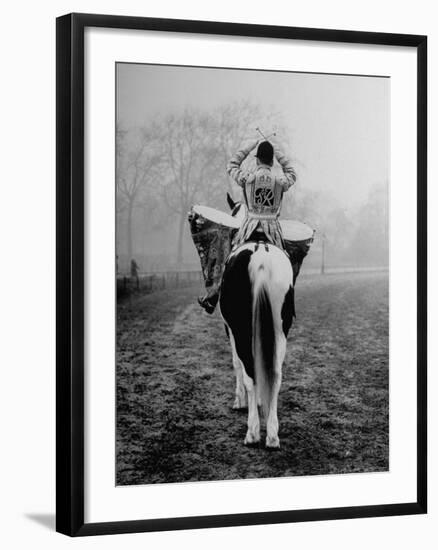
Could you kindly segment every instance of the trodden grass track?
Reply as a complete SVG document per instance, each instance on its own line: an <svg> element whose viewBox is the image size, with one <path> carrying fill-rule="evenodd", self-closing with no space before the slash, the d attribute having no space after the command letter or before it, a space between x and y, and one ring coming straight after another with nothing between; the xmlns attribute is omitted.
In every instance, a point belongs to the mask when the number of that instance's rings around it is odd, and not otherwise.
<svg viewBox="0 0 438 550"><path fill-rule="evenodd" d="M219 313L209 316L196 304L199 287L159 291L148 295L136 294L119 302L117 318L117 401L116 482L120 485L191 481L382 471L388 470L389 425L388 420L388 273L357 273L319 276L300 275L296 287L296 318L289 335L278 408L281 448L273 453L261 448L248 448L243 445L246 428L246 412L233 410L234 380L230 348Z"/></svg>

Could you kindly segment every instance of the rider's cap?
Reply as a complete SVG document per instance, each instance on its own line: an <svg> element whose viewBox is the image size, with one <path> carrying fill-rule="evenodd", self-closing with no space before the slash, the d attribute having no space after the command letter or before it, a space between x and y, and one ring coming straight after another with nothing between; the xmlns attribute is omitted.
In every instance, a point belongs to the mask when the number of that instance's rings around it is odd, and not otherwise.
<svg viewBox="0 0 438 550"><path fill-rule="evenodd" d="M257 149L256 156L262 163L269 165L273 163L274 150L272 145L269 141L264 141L259 144Z"/></svg>

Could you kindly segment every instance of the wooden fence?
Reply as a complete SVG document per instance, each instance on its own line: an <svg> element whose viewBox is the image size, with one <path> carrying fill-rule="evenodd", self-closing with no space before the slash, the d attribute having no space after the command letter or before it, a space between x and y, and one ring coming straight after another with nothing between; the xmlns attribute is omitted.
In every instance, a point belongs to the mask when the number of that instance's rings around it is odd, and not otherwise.
<svg viewBox="0 0 438 550"><path fill-rule="evenodd" d="M149 293L170 288L180 288L200 284L203 280L201 271L169 271L165 272L161 272L141 274L137 277L121 276L117 276L117 296L120 297L138 291L144 293Z"/></svg>
<svg viewBox="0 0 438 550"><path fill-rule="evenodd" d="M139 274L138 278L132 277L125 275L118 275L117 280L117 298L136 292L150 293L166 289L172 289L198 285L203 285L203 278L200 270L193 270L189 271L170 271ZM342 266L340 267L326 267L324 273L327 275L339 273L357 273L381 271L388 271L388 267L374 266L370 267ZM300 276L306 275L315 275L322 274L320 268L306 268L304 265Z"/></svg>

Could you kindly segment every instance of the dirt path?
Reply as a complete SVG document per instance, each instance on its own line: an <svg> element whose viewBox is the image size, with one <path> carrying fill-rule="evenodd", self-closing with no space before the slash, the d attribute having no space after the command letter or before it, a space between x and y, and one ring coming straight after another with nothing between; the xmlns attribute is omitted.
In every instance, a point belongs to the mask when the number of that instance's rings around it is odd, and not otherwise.
<svg viewBox="0 0 438 550"><path fill-rule="evenodd" d="M285 476L386 470L388 466L388 285L387 274L369 274L308 276L297 282L296 298L297 319L290 333L279 403L281 449L277 452L244 447L243 440L246 429L246 413L232 411L234 387L230 348L219 315L207 316L195 303L198 287L134 297L118 306L117 411L117 484L127 484Z"/></svg>

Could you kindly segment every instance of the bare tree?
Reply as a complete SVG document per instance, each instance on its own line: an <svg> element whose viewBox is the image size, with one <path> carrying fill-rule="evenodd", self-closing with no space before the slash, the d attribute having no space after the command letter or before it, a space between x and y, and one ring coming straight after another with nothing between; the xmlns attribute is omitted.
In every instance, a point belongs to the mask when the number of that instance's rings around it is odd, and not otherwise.
<svg viewBox="0 0 438 550"><path fill-rule="evenodd" d="M160 156L154 136L150 130L143 129L117 134L119 138L117 156L116 174L118 211L126 211L127 235L127 257L129 262L133 257L133 218L134 208L141 203L148 189L150 192L156 180ZM151 201L152 193L148 193L149 197L147 203L150 209L154 206Z"/></svg>
<svg viewBox="0 0 438 550"><path fill-rule="evenodd" d="M211 116L194 110L187 109L180 115L169 115L163 119L160 128L156 128L162 149L162 162L164 167L163 178L162 197L169 210L178 216L176 256L177 264L181 265L183 258L183 240L185 228L187 224L187 213L193 203L203 200L217 181L218 166L217 157L214 145L214 136Z"/></svg>
<svg viewBox="0 0 438 550"><path fill-rule="evenodd" d="M351 238L349 244L349 254L356 262L365 265L378 266L387 266L389 262L389 229L388 206L388 186L387 182L381 182L370 188L366 202L362 204L355 214L355 226L351 233Z"/></svg>
<svg viewBox="0 0 438 550"><path fill-rule="evenodd" d="M194 203L200 203L219 208L225 207L226 191L236 192L237 188L227 176L226 165L242 143L257 136L255 128L259 126L268 133L281 127L278 115L261 111L260 107L249 102L234 102L220 107L207 113L194 109L151 119L143 129L128 130L117 128L117 211L126 228L126 253L129 262L133 255L133 235L162 227L172 228L173 222L176 218L176 261L179 266L183 261L184 238L187 225L187 212ZM280 130L281 138L285 136L287 132ZM248 162L255 161L252 154Z"/></svg>

